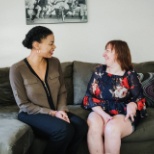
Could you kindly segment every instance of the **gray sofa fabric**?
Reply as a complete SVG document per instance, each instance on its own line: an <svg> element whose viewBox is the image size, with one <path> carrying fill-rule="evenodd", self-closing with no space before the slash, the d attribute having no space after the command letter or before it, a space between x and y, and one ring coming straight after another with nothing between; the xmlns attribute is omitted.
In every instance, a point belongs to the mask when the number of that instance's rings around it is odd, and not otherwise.
<svg viewBox="0 0 154 154"><path fill-rule="evenodd" d="M89 81L93 71L94 71L94 69L98 64L87 63L75 61L73 67L73 76L74 98L73 103L76 104L81 104L82 100L83 96L84 97L86 90L88 82Z"/></svg>
<svg viewBox="0 0 154 154"><path fill-rule="evenodd" d="M0 68L0 154L43 154L47 141L34 135L33 131L30 126L21 122L17 120L18 108L15 102L10 85L9 80L9 67L5 68ZM87 63L79 61L72 62L66 62L61 64L65 82L66 87L68 94L67 100L69 111L77 115L86 120L88 115L90 111L85 110L81 107L82 99L85 94L88 82L94 69L98 64L96 63ZM137 125L136 131L129 136L122 139L121 154L154 154L154 108L150 106L147 109L148 113L148 117L142 120L138 126ZM137 72L142 73L150 72L154 72L154 62L145 62L141 63L134 63L134 66ZM86 139L86 137L79 149L78 154L89 154ZM153 90L154 92L154 85Z"/></svg>
<svg viewBox="0 0 154 154"><path fill-rule="evenodd" d="M32 130L28 125L17 120L17 113L18 111L17 106L10 106L8 107L1 107L0 112L0 154L14 154L12 153L21 154L27 154L31 145L33 141L34 136Z"/></svg>

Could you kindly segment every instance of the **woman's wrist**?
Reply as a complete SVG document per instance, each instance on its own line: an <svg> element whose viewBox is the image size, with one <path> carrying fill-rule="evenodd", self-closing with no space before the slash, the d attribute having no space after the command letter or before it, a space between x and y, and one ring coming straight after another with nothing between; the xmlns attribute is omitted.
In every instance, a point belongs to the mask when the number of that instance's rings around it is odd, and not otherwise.
<svg viewBox="0 0 154 154"><path fill-rule="evenodd" d="M51 110L49 111L49 115L54 116L56 115L57 111Z"/></svg>
<svg viewBox="0 0 154 154"><path fill-rule="evenodd" d="M135 108L137 111L137 103L135 102L130 102L131 105L132 103ZM127 103L127 105L128 105L128 104Z"/></svg>

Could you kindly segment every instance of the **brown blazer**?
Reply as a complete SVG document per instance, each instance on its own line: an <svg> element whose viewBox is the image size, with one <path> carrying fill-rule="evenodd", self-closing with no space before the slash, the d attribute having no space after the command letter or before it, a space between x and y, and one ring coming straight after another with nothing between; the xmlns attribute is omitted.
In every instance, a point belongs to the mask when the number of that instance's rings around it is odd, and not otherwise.
<svg viewBox="0 0 154 154"><path fill-rule="evenodd" d="M20 109L20 111L26 112L29 114L35 114L39 113L48 114L51 109L47 98L47 94L42 83L38 77L34 75L31 70L26 63L25 60L22 60L17 63L11 66L10 71L10 81L14 96L18 106ZM66 99L67 95L63 77L59 60L57 58L53 57L51 59L47 59L48 61L47 78L47 82L49 86L50 91L54 106L55 106L56 110L68 110L66 106Z"/></svg>

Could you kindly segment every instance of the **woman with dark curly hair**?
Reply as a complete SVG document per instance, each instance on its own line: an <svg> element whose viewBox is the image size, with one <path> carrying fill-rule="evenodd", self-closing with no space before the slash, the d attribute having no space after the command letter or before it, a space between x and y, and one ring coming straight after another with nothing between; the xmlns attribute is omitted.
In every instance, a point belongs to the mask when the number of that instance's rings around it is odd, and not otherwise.
<svg viewBox="0 0 154 154"><path fill-rule="evenodd" d="M58 59L52 56L56 47L55 44L55 38L53 32L49 29L45 27L40 26L36 26L29 31L23 41L24 46L31 50L30 55L24 59L14 64L10 69L10 79L11 85L17 104L20 109L18 116L19 120L31 126L36 134L44 137L48 140L48 144L44 153L47 154L76 154L80 143L86 134L87 130L87 125L85 121L78 117L68 111L66 104L66 99L67 95L63 77L60 63Z"/></svg>

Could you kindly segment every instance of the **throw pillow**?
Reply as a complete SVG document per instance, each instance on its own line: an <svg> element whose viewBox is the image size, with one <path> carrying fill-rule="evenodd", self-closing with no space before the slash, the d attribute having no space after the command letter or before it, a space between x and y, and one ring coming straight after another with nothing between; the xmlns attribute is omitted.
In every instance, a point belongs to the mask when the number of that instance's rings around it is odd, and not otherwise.
<svg viewBox="0 0 154 154"><path fill-rule="evenodd" d="M143 92L145 96L146 100L146 103L148 107L154 107L154 73L150 72L152 73L149 72L147 73L138 73L139 77L140 80L143 88Z"/></svg>

